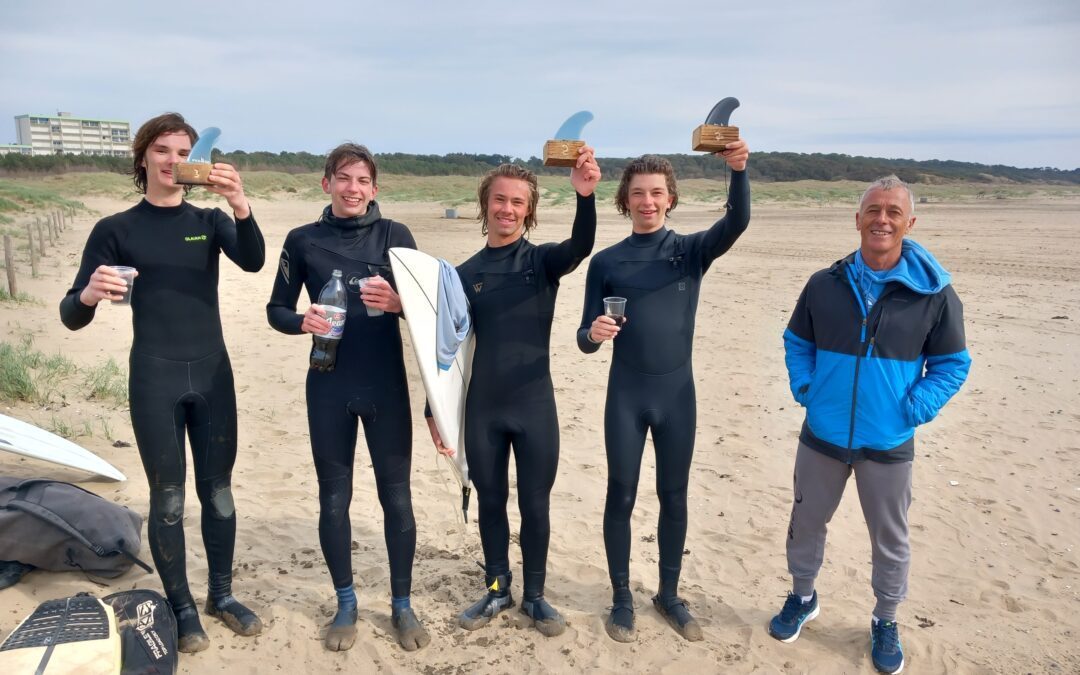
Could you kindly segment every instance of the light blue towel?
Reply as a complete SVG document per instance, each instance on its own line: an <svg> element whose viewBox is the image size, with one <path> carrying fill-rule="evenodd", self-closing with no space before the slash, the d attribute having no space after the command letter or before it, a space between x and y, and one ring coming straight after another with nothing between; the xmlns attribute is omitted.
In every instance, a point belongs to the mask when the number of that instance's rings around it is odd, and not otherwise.
<svg viewBox="0 0 1080 675"><path fill-rule="evenodd" d="M439 368L444 371L450 370L459 346L468 334L471 327L468 301L463 289L459 276L455 268L445 260L439 258L440 268L440 275L438 291L436 323L436 355Z"/></svg>

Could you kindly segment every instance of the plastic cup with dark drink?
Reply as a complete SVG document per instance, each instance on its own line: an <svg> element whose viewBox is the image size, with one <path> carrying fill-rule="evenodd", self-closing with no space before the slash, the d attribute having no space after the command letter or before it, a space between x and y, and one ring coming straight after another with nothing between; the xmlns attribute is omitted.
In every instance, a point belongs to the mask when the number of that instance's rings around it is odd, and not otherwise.
<svg viewBox="0 0 1080 675"><path fill-rule="evenodd" d="M112 305L130 305L134 281L136 274L136 268L125 266L110 266L110 268L117 272L126 282L126 289L121 298L111 300Z"/></svg>
<svg viewBox="0 0 1080 675"><path fill-rule="evenodd" d="M365 305L366 312L369 317L375 317L382 316L385 310ZM366 285L368 284L372 277L366 277L359 280L359 286L361 293Z"/></svg>
<svg viewBox="0 0 1080 675"><path fill-rule="evenodd" d="M627 299L623 297L613 297L604 297L604 314L615 321L616 325L621 327L626 321L625 310Z"/></svg>

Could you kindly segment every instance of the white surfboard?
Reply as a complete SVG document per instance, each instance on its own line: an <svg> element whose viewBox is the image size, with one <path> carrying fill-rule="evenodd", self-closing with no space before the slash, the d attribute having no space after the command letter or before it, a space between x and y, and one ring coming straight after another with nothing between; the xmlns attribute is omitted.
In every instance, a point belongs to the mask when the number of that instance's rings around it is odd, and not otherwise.
<svg viewBox="0 0 1080 675"><path fill-rule="evenodd" d="M119 481L126 481L126 476L111 464L88 450L68 440L28 423L0 414L0 449L64 466L82 470Z"/></svg>
<svg viewBox="0 0 1080 675"><path fill-rule="evenodd" d="M468 466L465 456L464 431L465 399L471 373L471 365L474 347L474 337L471 330L460 346L450 369L445 371L439 368L437 361L436 323L440 277L440 264L438 259L417 250L396 247L389 249L389 256L398 292L430 408L438 430L445 444L455 450L453 466L463 488L468 490L469 482Z"/></svg>

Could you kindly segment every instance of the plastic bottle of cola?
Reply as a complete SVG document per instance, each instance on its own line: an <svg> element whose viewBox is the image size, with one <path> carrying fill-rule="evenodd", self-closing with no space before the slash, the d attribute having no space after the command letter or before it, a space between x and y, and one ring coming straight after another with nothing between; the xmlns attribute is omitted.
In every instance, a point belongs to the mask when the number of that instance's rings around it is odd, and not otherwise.
<svg viewBox="0 0 1080 675"><path fill-rule="evenodd" d="M313 335L313 345L310 357L310 367L324 373L335 368L337 349L344 332L347 309L347 297L341 270L334 269L330 280L326 283L320 292L318 302L325 311L325 318L330 325L330 331L321 335Z"/></svg>

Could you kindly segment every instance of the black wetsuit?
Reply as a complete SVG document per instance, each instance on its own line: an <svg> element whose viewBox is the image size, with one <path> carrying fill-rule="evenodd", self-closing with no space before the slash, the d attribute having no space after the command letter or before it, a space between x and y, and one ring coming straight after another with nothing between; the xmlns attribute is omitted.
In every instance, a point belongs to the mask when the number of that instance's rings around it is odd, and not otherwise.
<svg viewBox="0 0 1080 675"><path fill-rule="evenodd" d="M407 226L381 217L377 203L371 202L364 217L341 219L332 215L328 206L319 221L293 229L286 238L267 311L268 320L275 329L288 334L301 334L303 315L295 312L300 291L306 286L309 302L316 303L322 287L339 268L349 296L344 334L337 351L335 369L329 372L308 371L306 391L309 427L315 467L319 482L320 517L319 526L320 541L335 588L352 586L350 503L353 491L353 471L358 421L362 421L384 516L384 533L389 556L392 596L397 598L409 596L416 539L410 492L412 426L398 315L391 313L369 318L359 292L359 280L377 274L393 283L387 250L392 247L417 248Z"/></svg>
<svg viewBox="0 0 1080 675"><path fill-rule="evenodd" d="M657 491L660 502L658 536L661 584L673 589L678 583L687 524L687 489L696 431L696 400L691 361L695 319L701 281L713 261L728 250L748 225L750 212L749 184L745 172L732 172L727 214L707 231L683 236L664 227L648 235L635 234L593 256L588 269L582 323L578 333L578 345L584 353L596 352L600 346L587 338L595 317L604 314L604 296L625 296L627 322L614 340L605 412L605 439L609 474L604 519L604 535L610 576L616 588L629 582L630 520L636 496L646 432L651 428L656 452Z"/></svg>
<svg viewBox="0 0 1080 675"><path fill-rule="evenodd" d="M525 599L539 597L543 593L549 537L549 496L556 476L559 451L559 431L550 365L550 335L560 278L574 270L593 248L596 224L595 198L577 196L577 209L570 240L537 246L523 238L500 248L485 247L457 268L468 299L476 338L470 385L466 400L465 445L470 477L478 493L479 524L488 577L509 574L508 469L510 449L513 445L517 474L518 500L522 523L520 537L523 561Z"/></svg>
<svg viewBox="0 0 1080 675"><path fill-rule="evenodd" d="M144 200L129 210L99 221L89 235L74 285L60 304L61 321L72 331L91 323L97 308L83 305L79 296L100 264L133 266L140 272L132 290L131 307L134 335L130 355L129 396L132 426L150 489L149 542L166 593L175 613L194 606L186 575L183 515L186 468L184 432L191 441L196 489L202 508L202 532L209 570L209 588L212 599L230 595L236 521L230 486L237 448L236 401L230 362L224 343L218 305L219 253L223 253L249 273L260 270L265 260L264 241L253 216L235 222L219 209L202 209L185 202L175 207L157 207Z"/></svg>

